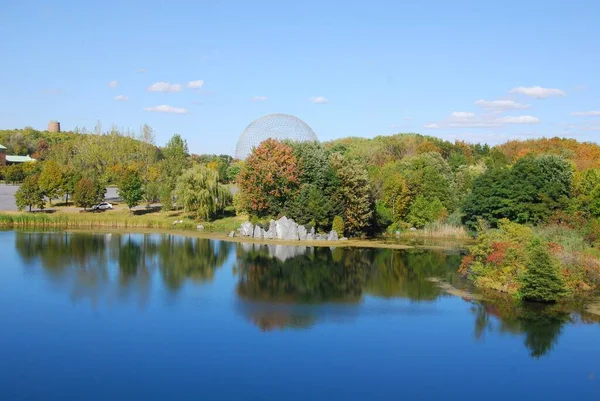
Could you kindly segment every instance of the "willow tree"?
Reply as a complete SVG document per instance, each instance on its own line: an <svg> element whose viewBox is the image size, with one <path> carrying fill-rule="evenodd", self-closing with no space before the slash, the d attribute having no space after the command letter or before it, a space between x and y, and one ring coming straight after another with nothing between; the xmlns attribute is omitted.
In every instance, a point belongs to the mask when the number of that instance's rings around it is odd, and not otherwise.
<svg viewBox="0 0 600 401"><path fill-rule="evenodd" d="M197 165L189 169L185 170L177 180L175 191L176 199L177 204L183 208L185 212L191 213L202 219L209 219L219 211L224 209L231 197L231 195L228 188L217 181L219 177L217 172L202 165Z"/></svg>

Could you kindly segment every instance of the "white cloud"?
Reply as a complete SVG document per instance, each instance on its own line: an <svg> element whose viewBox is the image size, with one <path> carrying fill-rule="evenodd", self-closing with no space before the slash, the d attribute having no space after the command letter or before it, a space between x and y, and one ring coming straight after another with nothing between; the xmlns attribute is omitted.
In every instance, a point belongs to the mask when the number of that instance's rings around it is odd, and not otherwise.
<svg viewBox="0 0 600 401"><path fill-rule="evenodd" d="M510 90L509 93L514 93L521 94L539 99L543 99L556 96L566 96L565 92L559 89L551 88L545 88L538 86L533 86L531 87L517 87Z"/></svg>
<svg viewBox="0 0 600 401"><path fill-rule="evenodd" d="M328 99L326 97L322 96L315 96L315 97L310 98L311 102L318 104L326 104L328 103Z"/></svg>
<svg viewBox="0 0 600 401"><path fill-rule="evenodd" d="M593 110L595 111L579 112L575 112L569 113L573 116L587 116L596 117L600 116L600 110Z"/></svg>
<svg viewBox="0 0 600 401"><path fill-rule="evenodd" d="M265 101L269 98L266 96L255 96L250 99L252 102L256 102Z"/></svg>
<svg viewBox="0 0 600 401"><path fill-rule="evenodd" d="M188 110L184 108L178 108L167 105L158 105L160 106L150 107L144 108L145 111L155 112L170 113L180 114L184 114L188 113Z"/></svg>
<svg viewBox="0 0 600 401"><path fill-rule="evenodd" d="M136 71L138 73L143 73L147 72L147 69L143 68L137 68Z"/></svg>
<svg viewBox="0 0 600 401"><path fill-rule="evenodd" d="M412 120L412 117L405 117L404 120L408 121Z"/></svg>
<svg viewBox="0 0 600 401"><path fill-rule="evenodd" d="M488 110L491 110L501 112L508 110L528 109L531 105L519 103L515 101L511 100L496 100L490 101L481 99L474 102L474 104Z"/></svg>
<svg viewBox="0 0 600 401"><path fill-rule="evenodd" d="M201 88L204 84L204 81L202 80L194 80L196 81L192 81L188 82L187 87L193 89L197 89Z"/></svg>
<svg viewBox="0 0 600 401"><path fill-rule="evenodd" d="M115 88L118 86L118 81L114 80L113 80L108 83L108 85L109 87L114 89Z"/></svg>
<svg viewBox="0 0 600 401"><path fill-rule="evenodd" d="M536 124L540 122L540 119L536 117L530 116L508 116L500 119L499 121L509 124Z"/></svg>
<svg viewBox="0 0 600 401"><path fill-rule="evenodd" d="M149 91L154 92L178 92L182 90L182 85L178 84L171 84L167 82L156 82L146 89Z"/></svg>
<svg viewBox="0 0 600 401"><path fill-rule="evenodd" d="M527 116L509 116L501 118L497 118L492 114L476 115L475 113L467 112L453 112L448 118L439 122L435 122L424 125L425 128L433 129L450 128L485 128L500 127L506 124L535 124L541 122L537 117Z"/></svg>
<svg viewBox="0 0 600 401"><path fill-rule="evenodd" d="M128 97L124 95L118 95L117 97L116 95L114 99L118 101L127 101L128 99Z"/></svg>
<svg viewBox="0 0 600 401"><path fill-rule="evenodd" d="M459 120L463 120L475 118L475 114L470 112L452 112L451 114L451 118Z"/></svg>

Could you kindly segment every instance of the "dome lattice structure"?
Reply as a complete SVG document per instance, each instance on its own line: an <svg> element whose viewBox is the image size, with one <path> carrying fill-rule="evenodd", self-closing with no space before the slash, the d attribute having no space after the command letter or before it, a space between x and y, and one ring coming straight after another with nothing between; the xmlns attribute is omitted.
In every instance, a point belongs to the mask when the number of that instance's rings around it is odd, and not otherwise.
<svg viewBox="0 0 600 401"><path fill-rule="evenodd" d="M291 140L300 142L307 141L319 141L311 127L302 120L294 116L285 114L271 114L262 117L254 121L244 130L240 136L236 146L235 155L237 159L243 160L251 153L253 148L258 146L263 141L270 138L280 140Z"/></svg>

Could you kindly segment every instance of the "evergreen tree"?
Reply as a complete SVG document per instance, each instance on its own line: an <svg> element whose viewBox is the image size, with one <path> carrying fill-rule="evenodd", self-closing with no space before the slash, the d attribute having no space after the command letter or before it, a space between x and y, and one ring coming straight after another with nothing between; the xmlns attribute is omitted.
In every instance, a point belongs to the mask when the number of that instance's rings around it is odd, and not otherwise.
<svg viewBox="0 0 600 401"><path fill-rule="evenodd" d="M528 254L528 263L527 270L520 276L521 287L518 294L520 298L527 301L544 302L555 302L568 293L560 273L558 261L551 255L547 247L547 244L538 238L534 238L529 245Z"/></svg>
<svg viewBox="0 0 600 401"><path fill-rule="evenodd" d="M331 214L333 209L330 199L324 195L323 191L315 185L309 184L304 184L296 195L292 196L286 204L285 211L286 216L292 218L298 223L303 225L310 224L317 229L326 230L331 226L332 216Z"/></svg>

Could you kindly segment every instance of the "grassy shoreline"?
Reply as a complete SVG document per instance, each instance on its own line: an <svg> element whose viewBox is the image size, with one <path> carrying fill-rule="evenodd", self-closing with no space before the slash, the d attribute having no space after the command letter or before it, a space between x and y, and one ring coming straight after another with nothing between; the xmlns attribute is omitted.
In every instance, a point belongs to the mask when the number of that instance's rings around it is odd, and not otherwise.
<svg viewBox="0 0 600 401"><path fill-rule="evenodd" d="M121 232L140 233L166 233L242 243L252 243L272 245L331 247L352 247L398 249L423 248L454 248L460 246L465 241L457 240L452 242L452 246L446 244L442 247L438 244L407 244L390 242L395 237L389 237L366 239L351 239L333 242L327 241L293 241L256 239L243 237L229 237L228 233L235 231L246 218L245 216L226 217L212 222L196 222L179 214L155 213L144 215L130 215L126 213L115 212L109 213L54 213L0 212L0 228L13 229L55 229L76 232L83 232L92 229L96 232L115 233ZM204 230L200 231L196 228L200 224L204 225ZM447 242L449 238L436 238ZM435 237L428 238L435 241ZM172 224L176 221L182 223Z"/></svg>

